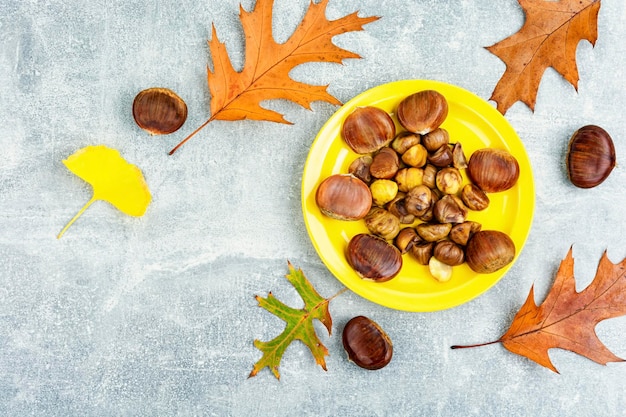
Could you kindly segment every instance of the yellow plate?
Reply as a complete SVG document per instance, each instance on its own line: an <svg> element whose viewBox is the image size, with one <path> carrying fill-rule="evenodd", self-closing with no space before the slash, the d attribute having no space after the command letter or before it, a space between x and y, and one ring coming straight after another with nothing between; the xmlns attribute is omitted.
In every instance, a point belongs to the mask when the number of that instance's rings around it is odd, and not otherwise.
<svg viewBox="0 0 626 417"><path fill-rule="evenodd" d="M435 81L421 80L404 80L381 85L361 93L341 107L320 130L312 145L304 169L302 185L302 204L305 223L312 243L324 263L334 276L352 291L369 300L390 308L416 312L437 311L460 305L480 295L498 282L515 262L527 238L532 221L534 206L534 187L530 163L523 145L515 131L501 114L490 104L473 94L459 87ZM359 106L376 106L389 112L398 126L394 113L399 102L409 94L426 89L436 90L445 96L449 105L449 114L442 127L449 131L451 142L460 141L468 159L475 150L485 147L505 149L515 156L520 166L520 176L517 184L506 192L489 194L490 206L482 212L469 211L468 219L480 222L484 229L499 230L509 234L516 246L516 259L506 267L491 274L476 274L466 264L454 267L452 280L441 284L431 277L426 266L420 265L407 254L403 256L403 266L399 275L383 284L362 280L347 263L344 252L350 239L356 234L368 231L363 221L343 221L331 219L320 213L315 201L315 192L322 180L335 173L347 173L350 163L359 156L348 148L340 135L344 118Z"/></svg>

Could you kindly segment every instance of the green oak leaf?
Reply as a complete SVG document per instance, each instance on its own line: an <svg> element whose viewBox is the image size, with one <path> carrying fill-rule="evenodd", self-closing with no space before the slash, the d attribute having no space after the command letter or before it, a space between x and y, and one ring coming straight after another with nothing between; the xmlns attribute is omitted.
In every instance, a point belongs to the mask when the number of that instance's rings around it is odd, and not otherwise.
<svg viewBox="0 0 626 417"><path fill-rule="evenodd" d="M300 340L309 348L317 363L326 371L325 357L329 354L327 349L318 338L312 320L317 319L324 324L330 336L332 329L332 320L328 308L330 299L326 299L320 296L306 277L301 269L295 269L292 264L288 262L289 272L286 276L304 301L304 308L298 309L287 306L276 298L270 292L266 298L258 296L255 297L261 307L285 321L287 325L280 335L273 339L266 342L255 340L254 345L263 352L263 356L254 366L249 377L255 377L259 371L266 367L270 368L276 378L280 379L279 367L282 356L288 346L295 340Z"/></svg>

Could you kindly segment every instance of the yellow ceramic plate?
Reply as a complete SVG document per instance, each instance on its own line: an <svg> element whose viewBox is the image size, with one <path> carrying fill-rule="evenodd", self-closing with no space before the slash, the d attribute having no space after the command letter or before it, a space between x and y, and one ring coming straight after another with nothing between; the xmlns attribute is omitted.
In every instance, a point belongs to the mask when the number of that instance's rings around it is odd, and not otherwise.
<svg viewBox="0 0 626 417"><path fill-rule="evenodd" d="M449 105L449 114L442 127L449 131L451 142L460 141L468 159L475 150L486 147L506 149L516 157L520 166L520 176L517 184L510 190L500 193L490 194L490 206L482 212L469 211L468 220L480 221L484 230L491 229L503 231L512 238L516 246L516 260L530 231L534 207L534 187L530 163L522 143L514 130L500 113L490 104L473 94L459 87L439 82L423 80L405 80L382 85L363 92L340 108L321 129L313 143L305 165L302 186L302 202L304 218L309 235L315 248L322 260L335 277L351 290L365 298L381 305L396 309L410 311L436 311L460 305L480 295L499 281L513 264L491 274L476 274L466 264L454 267L452 279L445 283L439 283L431 277L426 266L420 265L407 254L403 256L403 266L399 275L383 284L362 280L347 263L344 252L350 239L356 234L368 231L363 221L350 222L331 219L320 213L315 201L315 192L322 180L335 173L347 173L349 164L359 156L349 149L341 137L341 130L344 118L358 106L376 106L389 112L398 126L394 113L397 106L403 98L415 92L428 89L436 90L445 96Z"/></svg>

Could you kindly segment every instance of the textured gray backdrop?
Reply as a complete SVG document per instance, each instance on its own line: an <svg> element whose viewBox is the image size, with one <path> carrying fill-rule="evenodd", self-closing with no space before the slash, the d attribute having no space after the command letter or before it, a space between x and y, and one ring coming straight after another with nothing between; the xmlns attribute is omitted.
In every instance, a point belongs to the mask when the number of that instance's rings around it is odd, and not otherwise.
<svg viewBox="0 0 626 417"><path fill-rule="evenodd" d="M555 374L497 345L466 351L449 351L450 344L488 341L502 335L534 283L538 302L544 297L560 261L573 244L579 288L589 283L604 250L615 263L626 257L624 210L626 107L626 28L626 4L621 0L604 0L600 11L598 44L580 43L577 55L581 79L578 93L552 69L542 79L535 114L519 102L505 115L524 142L534 170L537 199L533 227L518 262L496 286L479 298L454 309L427 314L399 312L376 305L349 292L331 302L335 333L321 338L330 350L327 372L316 366L306 347L298 342L287 348L278 382L267 369L251 380L246 377L261 354L251 343L256 338L267 340L280 332L283 322L258 307L253 296L273 294L295 306L299 297L284 278L288 260L302 269L324 297L343 287L325 268L307 237L300 206L300 178L310 145L319 129L337 107L316 102L310 112L286 101L268 105L286 114L293 126L259 122L214 122L172 158L165 153L209 115L205 68L209 60L206 44L213 22L237 67L241 67L243 46L237 0L0 0L0 322L0 416L270 416L274 415L383 416L623 416L626 364L599 365L569 352L554 349L550 354L561 374ZM363 31L336 37L335 42L362 55L364 59L345 61L345 65L307 64L294 71L295 78L317 84L330 84L329 92L344 102L370 87L400 79L433 79L456 84L488 99L505 66L484 48L516 32L523 22L523 13L516 0L414 0L330 0L328 18L338 18L360 9L360 16L382 16ZM105 143L142 168L154 198L144 218L129 218L102 201L93 205L59 242L54 236L91 196L90 187L66 170L61 161L82 146ZM579 190L568 183L563 162L570 134L588 123L600 124L614 136L619 164L607 181L595 190ZM136 92L155 85L176 90L189 105L189 118L182 130L167 137L151 138L133 123L130 108ZM357 314L368 315L386 329L396 346L392 363L382 371L366 372L347 361L339 338L344 323ZM275 38L285 40L302 17L308 0L275 0ZM599 337L618 355L626 357L626 319L613 319L597 326ZM250 10L254 1L245 0L242 7Z"/></svg>

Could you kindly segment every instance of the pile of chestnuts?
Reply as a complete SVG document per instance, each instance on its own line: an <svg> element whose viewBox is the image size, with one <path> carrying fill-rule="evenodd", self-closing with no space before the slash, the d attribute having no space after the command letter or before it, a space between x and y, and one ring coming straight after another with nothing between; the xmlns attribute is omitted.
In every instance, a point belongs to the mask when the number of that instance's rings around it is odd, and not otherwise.
<svg viewBox="0 0 626 417"><path fill-rule="evenodd" d="M346 249L346 259L360 277L378 282L390 280L401 271L404 253L422 265L426 265L434 278L442 283L451 279L453 267L465 263L474 271L480 273L492 273L512 262L515 255L515 245L508 235L497 230L482 230L482 224L467 219L469 211L485 211L490 202L488 194L508 190L516 184L520 171L516 158L505 150L488 148L478 149L467 160L460 142L452 143L448 131L441 127L448 114L448 103L442 94L434 90L424 90L407 96L399 104L395 112L398 121L403 130L397 132L393 118L385 111L374 106L359 107L346 117L342 127L342 136L348 146L359 155L350 165L347 173L335 174L323 180L316 191L316 202L323 215L346 221L364 220L369 232L352 237ZM466 170L470 183L465 184L460 170Z"/></svg>

